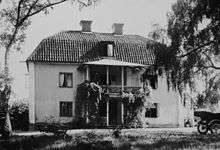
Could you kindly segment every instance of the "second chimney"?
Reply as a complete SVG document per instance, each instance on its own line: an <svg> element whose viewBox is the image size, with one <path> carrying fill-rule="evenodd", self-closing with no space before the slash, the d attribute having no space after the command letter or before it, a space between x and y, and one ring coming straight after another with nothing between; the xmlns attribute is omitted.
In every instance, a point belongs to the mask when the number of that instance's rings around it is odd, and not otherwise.
<svg viewBox="0 0 220 150"><path fill-rule="evenodd" d="M118 35L122 35L123 33L123 28L124 24L122 23L115 23L112 25L113 33L113 34Z"/></svg>
<svg viewBox="0 0 220 150"><path fill-rule="evenodd" d="M82 32L91 32L91 27L92 21L84 20L82 20L81 19L80 24L82 27Z"/></svg>

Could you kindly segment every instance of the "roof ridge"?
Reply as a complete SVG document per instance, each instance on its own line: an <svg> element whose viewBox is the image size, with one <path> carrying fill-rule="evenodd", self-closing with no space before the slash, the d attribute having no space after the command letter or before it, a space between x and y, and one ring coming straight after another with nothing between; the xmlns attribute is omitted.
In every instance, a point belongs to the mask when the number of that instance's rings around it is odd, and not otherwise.
<svg viewBox="0 0 220 150"><path fill-rule="evenodd" d="M50 36L46 37L46 39L50 37L54 37L55 36L63 33L67 33L71 32L85 34L104 34L111 35L115 37L131 36L136 36L147 39L148 40L154 41L152 39L136 34L128 34L116 35L110 32L83 32L80 30L64 30L62 31L61 31Z"/></svg>

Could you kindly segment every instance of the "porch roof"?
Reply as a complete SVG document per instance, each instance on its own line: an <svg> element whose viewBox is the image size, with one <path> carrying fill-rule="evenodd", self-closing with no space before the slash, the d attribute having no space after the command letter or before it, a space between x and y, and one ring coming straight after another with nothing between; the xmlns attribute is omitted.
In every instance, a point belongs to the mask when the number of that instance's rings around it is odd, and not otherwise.
<svg viewBox="0 0 220 150"><path fill-rule="evenodd" d="M123 66L138 67L147 67L147 65L146 65L135 63L128 62L116 60L114 59L110 59L104 58L96 61L92 61L83 63L83 64L92 65L99 65L114 66Z"/></svg>

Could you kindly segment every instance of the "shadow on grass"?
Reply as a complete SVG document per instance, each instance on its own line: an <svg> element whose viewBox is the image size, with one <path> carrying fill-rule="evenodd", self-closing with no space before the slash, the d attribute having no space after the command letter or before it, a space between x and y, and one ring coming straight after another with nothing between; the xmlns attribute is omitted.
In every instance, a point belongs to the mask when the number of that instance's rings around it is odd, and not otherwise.
<svg viewBox="0 0 220 150"><path fill-rule="evenodd" d="M43 135L44 136L34 136L24 137L26 136L20 137L16 136L12 137L8 140L1 140L0 143L0 149L3 150L17 150L15 149L24 150L29 150L38 149L45 146L53 144L56 141L60 139L59 137Z"/></svg>
<svg viewBox="0 0 220 150"><path fill-rule="evenodd" d="M43 135L45 136L18 137L14 137L7 141L0 141L0 150L17 150L15 149L23 150L34 150L39 149L46 150L44 149L51 150L135 150L152 150L157 149L161 150L172 149L220 149L220 136L210 135L203 135L193 134L189 135L177 134L151 134L147 133L146 136L131 136L133 135L126 136L122 136L119 138L111 138L113 137L108 138L98 135L94 133L85 133L87 134L76 135L68 139L60 137L53 136L49 136Z"/></svg>
<svg viewBox="0 0 220 150"><path fill-rule="evenodd" d="M138 143L133 145L133 147L137 148L140 150L152 150L156 149L160 150L175 149L181 149L179 150L185 149L183 150L187 149L191 150L192 149L220 149L220 136L212 135L204 135L206 136L198 135L192 135L188 137L183 137L175 139L163 138L151 144L143 144Z"/></svg>

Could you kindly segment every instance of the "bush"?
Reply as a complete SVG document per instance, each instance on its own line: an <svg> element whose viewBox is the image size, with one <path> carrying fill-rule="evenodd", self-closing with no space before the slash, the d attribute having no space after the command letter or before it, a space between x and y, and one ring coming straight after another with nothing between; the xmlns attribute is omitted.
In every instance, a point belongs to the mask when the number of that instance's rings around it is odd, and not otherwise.
<svg viewBox="0 0 220 150"><path fill-rule="evenodd" d="M3 131L3 127L5 119L5 114L2 108L3 108L3 105L0 101L0 133L4 132Z"/></svg>
<svg viewBox="0 0 220 150"><path fill-rule="evenodd" d="M61 123L46 123L42 122L40 123L36 123L35 125L35 129L39 130L40 132L53 133L54 135L55 136L60 137L67 140L67 139L70 140L71 140L72 137L67 134L67 130L70 129L69 126Z"/></svg>
<svg viewBox="0 0 220 150"><path fill-rule="evenodd" d="M141 128L145 127L146 122L140 117L143 117L138 115L136 116L129 115L125 117L125 123L127 128Z"/></svg>
<svg viewBox="0 0 220 150"><path fill-rule="evenodd" d="M77 119L73 119L71 123L71 128L74 129L78 129L87 128L88 126L86 123L86 122L85 118L79 118Z"/></svg>
<svg viewBox="0 0 220 150"><path fill-rule="evenodd" d="M29 129L29 108L27 104L22 102L20 103L13 103L11 107L10 105L10 113L12 128L15 130L21 130L25 131Z"/></svg>

